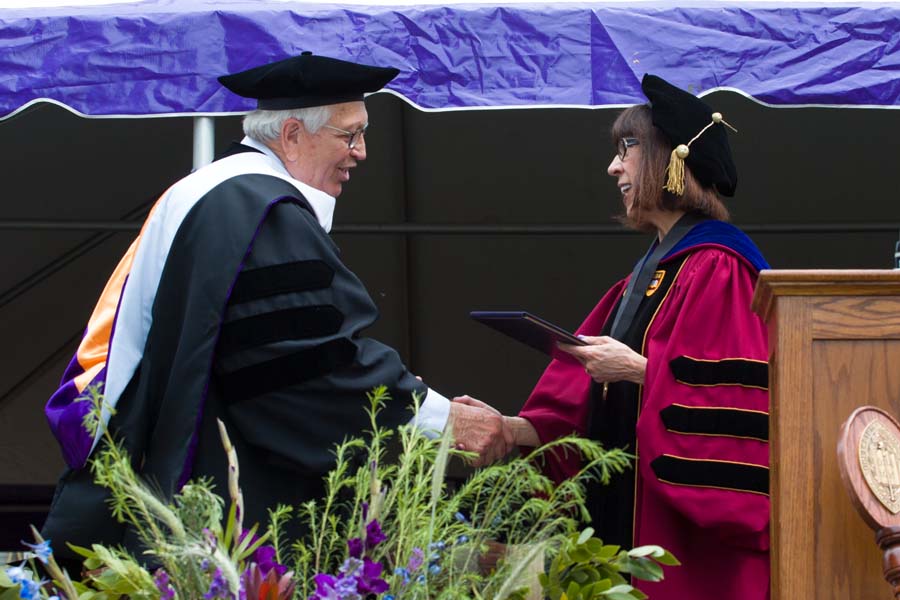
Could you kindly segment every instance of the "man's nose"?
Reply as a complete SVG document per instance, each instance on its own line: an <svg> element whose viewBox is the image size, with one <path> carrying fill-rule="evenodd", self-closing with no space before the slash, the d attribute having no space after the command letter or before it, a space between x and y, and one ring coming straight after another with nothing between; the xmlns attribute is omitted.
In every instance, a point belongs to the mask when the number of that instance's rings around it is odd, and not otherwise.
<svg viewBox="0 0 900 600"><path fill-rule="evenodd" d="M361 161L366 159L366 150L365 137L361 136L360 138L351 150L351 154L357 161Z"/></svg>

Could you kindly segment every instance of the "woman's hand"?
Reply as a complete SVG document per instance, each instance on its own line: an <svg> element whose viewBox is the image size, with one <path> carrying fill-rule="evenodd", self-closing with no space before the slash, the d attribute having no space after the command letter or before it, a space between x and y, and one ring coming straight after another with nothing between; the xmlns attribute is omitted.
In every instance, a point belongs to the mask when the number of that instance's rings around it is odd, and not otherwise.
<svg viewBox="0 0 900 600"><path fill-rule="evenodd" d="M628 381L643 385L646 371L647 359L619 341L607 336L598 337L586 336L580 336L589 345L581 346L565 344L559 344L560 349L570 354L584 366L586 373L599 383L609 382Z"/></svg>
<svg viewBox="0 0 900 600"><path fill-rule="evenodd" d="M507 428L512 432L514 443L519 446L534 447L540 446L541 442L536 430L532 424L526 419L516 416L503 416Z"/></svg>

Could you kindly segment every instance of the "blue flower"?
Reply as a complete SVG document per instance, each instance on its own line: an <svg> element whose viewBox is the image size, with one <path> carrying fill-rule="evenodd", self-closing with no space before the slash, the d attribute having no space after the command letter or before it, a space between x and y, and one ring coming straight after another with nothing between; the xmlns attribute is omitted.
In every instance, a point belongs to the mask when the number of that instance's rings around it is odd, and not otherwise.
<svg viewBox="0 0 900 600"><path fill-rule="evenodd" d="M12 583L18 583L22 579L29 578L27 572L24 568L24 561L21 565L17 566L7 567L6 572L7 576L14 582Z"/></svg>
<svg viewBox="0 0 900 600"><path fill-rule="evenodd" d="M24 600L32 600L39 599L41 586L45 581L36 582L32 579L31 573L24 568L24 564L14 567L8 567L5 572L14 585L20 585L19 597Z"/></svg>
<svg viewBox="0 0 900 600"><path fill-rule="evenodd" d="M441 572L441 568L440 565L434 564L429 566L428 570L430 574L435 575L439 574Z"/></svg>
<svg viewBox="0 0 900 600"><path fill-rule="evenodd" d="M395 568L394 574L402 577L402 585L407 585L410 580L410 572L406 567L402 567Z"/></svg>
<svg viewBox="0 0 900 600"><path fill-rule="evenodd" d="M19 593L22 600L38 600L40 596L41 583L30 580L20 582L21 589Z"/></svg>
<svg viewBox="0 0 900 600"><path fill-rule="evenodd" d="M454 514L454 518L458 521L464 523L468 522L468 520L465 515L461 512L457 512Z"/></svg>
<svg viewBox="0 0 900 600"><path fill-rule="evenodd" d="M457 543L460 544L464 544L469 541L469 537L466 535L459 535L457 539Z"/></svg>
<svg viewBox="0 0 900 600"><path fill-rule="evenodd" d="M30 544L23 541L22 543L29 548L30 548L35 555L42 563L47 564L52 551L49 539L37 544Z"/></svg>

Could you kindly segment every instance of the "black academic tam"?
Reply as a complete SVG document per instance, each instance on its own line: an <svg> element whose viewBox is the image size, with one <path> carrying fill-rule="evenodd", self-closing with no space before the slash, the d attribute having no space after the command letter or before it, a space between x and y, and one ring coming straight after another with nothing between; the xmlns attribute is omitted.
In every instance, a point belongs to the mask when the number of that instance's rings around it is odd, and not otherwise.
<svg viewBox="0 0 900 600"><path fill-rule="evenodd" d="M258 100L258 110L286 110L313 107L362 100L365 93L374 92L382 88L399 73L399 69L359 64L305 52L300 55L232 74L219 77L218 81L229 90L241 96Z"/></svg>

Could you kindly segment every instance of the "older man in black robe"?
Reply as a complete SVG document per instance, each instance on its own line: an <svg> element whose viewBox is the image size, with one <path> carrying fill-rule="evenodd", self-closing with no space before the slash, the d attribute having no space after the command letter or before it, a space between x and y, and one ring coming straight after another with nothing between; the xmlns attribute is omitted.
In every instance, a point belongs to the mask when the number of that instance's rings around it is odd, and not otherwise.
<svg viewBox="0 0 900 600"><path fill-rule="evenodd" d="M362 95L382 88L398 71L306 54L220 78L221 83L238 95L258 99L258 109L244 117L245 138L222 158L177 182L159 199L137 239L121 261L98 302L82 341L46 411L69 467L61 478L44 531L64 557L68 554L64 541L84 546L94 542L135 544L124 528L110 517L105 492L94 484L86 464L96 442L81 425L89 403L80 401L91 384L103 384L107 403L116 407L108 427L123 441L139 473L171 498L190 477L211 476L220 492L226 489L227 466L215 419L225 422L240 458L246 522L265 522L267 509L279 503L297 504L320 494L323 476L333 464L332 450L344 437L361 434L367 428L367 391L386 384L392 398L380 413L380 421L389 428L412 420L423 430L440 432L451 422L458 444L490 461L508 452L512 440L499 415L486 406L448 401L409 372L393 349L361 334L379 314L359 279L345 266L328 234L335 202L354 167L366 157L365 131L369 121ZM414 393L423 400L419 415L411 414Z"/></svg>

